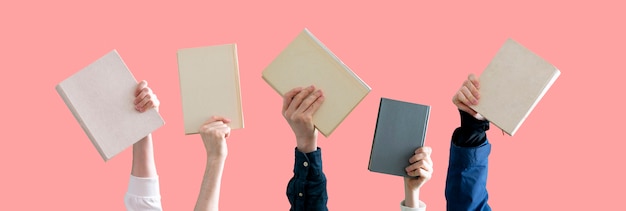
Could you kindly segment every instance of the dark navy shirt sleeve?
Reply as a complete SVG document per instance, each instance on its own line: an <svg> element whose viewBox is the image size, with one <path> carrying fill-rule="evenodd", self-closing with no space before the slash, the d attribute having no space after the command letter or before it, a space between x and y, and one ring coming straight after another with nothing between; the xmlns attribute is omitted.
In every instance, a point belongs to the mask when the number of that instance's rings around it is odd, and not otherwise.
<svg viewBox="0 0 626 211"><path fill-rule="evenodd" d="M321 149L317 147L317 150L309 153L305 153L295 150L294 176L290 180L287 187L287 197L291 205L290 211L328 211L327 204L328 199L327 192L327 181L322 169Z"/></svg>
<svg viewBox="0 0 626 211"><path fill-rule="evenodd" d="M467 211L471 210L490 211L491 209L487 202L488 200L488 194L486 186L488 171L488 159L491 149L491 144L487 141L486 132L489 128L489 122L478 120L461 110L461 126L454 131L452 137L448 170L447 174L445 194L447 202L447 210L451 211L460 210Z"/></svg>

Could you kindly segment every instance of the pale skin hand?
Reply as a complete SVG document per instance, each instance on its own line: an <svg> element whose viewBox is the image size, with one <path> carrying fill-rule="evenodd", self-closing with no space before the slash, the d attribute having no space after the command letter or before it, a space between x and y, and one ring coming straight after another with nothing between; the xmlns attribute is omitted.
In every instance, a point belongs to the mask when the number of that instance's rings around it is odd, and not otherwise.
<svg viewBox="0 0 626 211"><path fill-rule="evenodd" d="M312 152L317 150L317 130L313 123L313 114L319 109L325 98L322 91L317 89L313 86L302 88L295 88L285 94L283 100L282 114L289 124L296 137L297 145L298 150L304 153Z"/></svg>
<svg viewBox="0 0 626 211"><path fill-rule="evenodd" d="M222 175L226 158L228 153L226 141L226 138L230 136L231 128L226 124L230 123L230 120L223 117L213 116L200 127L199 132L204 143L207 155L207 159L205 171L198 199L194 211L217 211L218 209Z"/></svg>
<svg viewBox="0 0 626 211"><path fill-rule="evenodd" d="M136 177L156 177L157 173L154 158L154 154L151 133L133 145L133 158L131 174ZM135 98L134 103L135 109L139 112L144 112L149 109L153 109L158 110L160 103L156 96L148 86L148 82L144 80L138 83L135 93Z"/></svg>
<svg viewBox="0 0 626 211"><path fill-rule="evenodd" d="M455 94L452 99L452 102L461 110L471 115L480 120L485 120L482 116L468 106L473 105L477 105L480 98L480 92L479 94L480 84L478 79L474 74L470 74L467 80L464 81L461 87Z"/></svg>
<svg viewBox="0 0 626 211"><path fill-rule="evenodd" d="M409 176L414 176L412 177L404 177L405 189L405 200L404 202L406 207L418 207L419 203L419 190L427 181L431 179L433 171L433 163L431 157L432 150L429 146L424 146L416 150L413 156L409 159L410 165L405 168L405 170Z"/></svg>

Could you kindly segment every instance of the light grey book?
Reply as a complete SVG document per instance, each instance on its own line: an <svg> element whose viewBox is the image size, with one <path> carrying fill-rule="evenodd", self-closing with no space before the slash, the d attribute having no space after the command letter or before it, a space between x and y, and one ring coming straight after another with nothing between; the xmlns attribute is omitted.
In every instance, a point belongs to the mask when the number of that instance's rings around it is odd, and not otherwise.
<svg viewBox="0 0 626 211"><path fill-rule="evenodd" d="M177 54L178 58L180 87L182 102L184 126L185 134L196 134L203 123L208 120L211 116L221 116L231 119L229 126L233 129L239 129L244 127L243 111L242 109L237 52L236 44L221 45L180 49Z"/></svg>
<svg viewBox="0 0 626 211"><path fill-rule="evenodd" d="M282 96L293 88L314 85L324 92L325 101L314 115L313 120L315 126L324 136L328 137L363 99L371 90L369 86L364 82L307 29L304 29L265 69L262 73L262 78L276 91Z"/></svg>
<svg viewBox="0 0 626 211"><path fill-rule="evenodd" d="M371 151L368 169L373 172L409 177L405 170L406 167L410 165L409 159L413 156L416 149L424 145L429 118L430 112L430 106L384 98L381 98L375 130Z"/></svg>
<svg viewBox="0 0 626 211"><path fill-rule="evenodd" d="M137 87L137 82L117 52L113 50L102 57L58 84L56 90L103 159L107 161L155 130L164 125L164 121L155 109L150 109L142 113L134 109L135 92Z"/></svg>
<svg viewBox="0 0 626 211"><path fill-rule="evenodd" d="M479 77L480 85L480 97L479 104L469 106L495 125L511 136L515 134L527 117L560 75L560 71L556 67L512 39L508 39L500 49L490 63Z"/></svg>

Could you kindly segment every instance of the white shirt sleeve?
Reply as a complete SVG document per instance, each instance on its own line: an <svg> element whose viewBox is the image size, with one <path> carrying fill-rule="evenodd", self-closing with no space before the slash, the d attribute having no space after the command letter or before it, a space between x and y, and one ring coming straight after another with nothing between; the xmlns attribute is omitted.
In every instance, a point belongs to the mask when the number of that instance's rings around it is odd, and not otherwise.
<svg viewBox="0 0 626 211"><path fill-rule="evenodd" d="M404 206L404 201L402 201L400 205L401 205L401 211L426 211L426 204L420 200L417 208L411 208Z"/></svg>
<svg viewBox="0 0 626 211"><path fill-rule="evenodd" d="M152 177L146 178L136 177L131 175L128 187L128 190L124 198L124 201L127 211L162 211L161 199L159 187L159 182L158 177Z"/></svg>

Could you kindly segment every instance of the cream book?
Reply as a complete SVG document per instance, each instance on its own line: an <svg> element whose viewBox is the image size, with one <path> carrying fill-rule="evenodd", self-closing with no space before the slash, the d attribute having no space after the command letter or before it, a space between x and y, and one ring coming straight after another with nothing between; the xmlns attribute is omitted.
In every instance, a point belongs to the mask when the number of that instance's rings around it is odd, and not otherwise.
<svg viewBox="0 0 626 211"><path fill-rule="evenodd" d="M134 109L134 102L137 82L117 52L113 50L102 57L58 84L56 90L104 160L108 160L165 124L156 109L150 109L142 113Z"/></svg>
<svg viewBox="0 0 626 211"><path fill-rule="evenodd" d="M470 106L476 111L495 125L511 136L513 136L537 104L542 98L559 76L560 72L557 68L512 39L508 39L500 49L487 67L480 76L480 96L479 105Z"/></svg>
<svg viewBox="0 0 626 211"><path fill-rule="evenodd" d="M312 118L316 127L327 138L372 89L364 82L315 37L305 28L266 68L262 73L262 78L275 90L282 96L293 88L314 85L323 91L325 96L325 101Z"/></svg>
<svg viewBox="0 0 626 211"><path fill-rule="evenodd" d="M197 134L200 126L212 116L221 116L231 119L229 126L233 129L244 128L244 123L241 99L237 53L237 49L235 44L226 44L213 46L179 49L177 54L178 58L179 74L183 113L185 134Z"/></svg>

